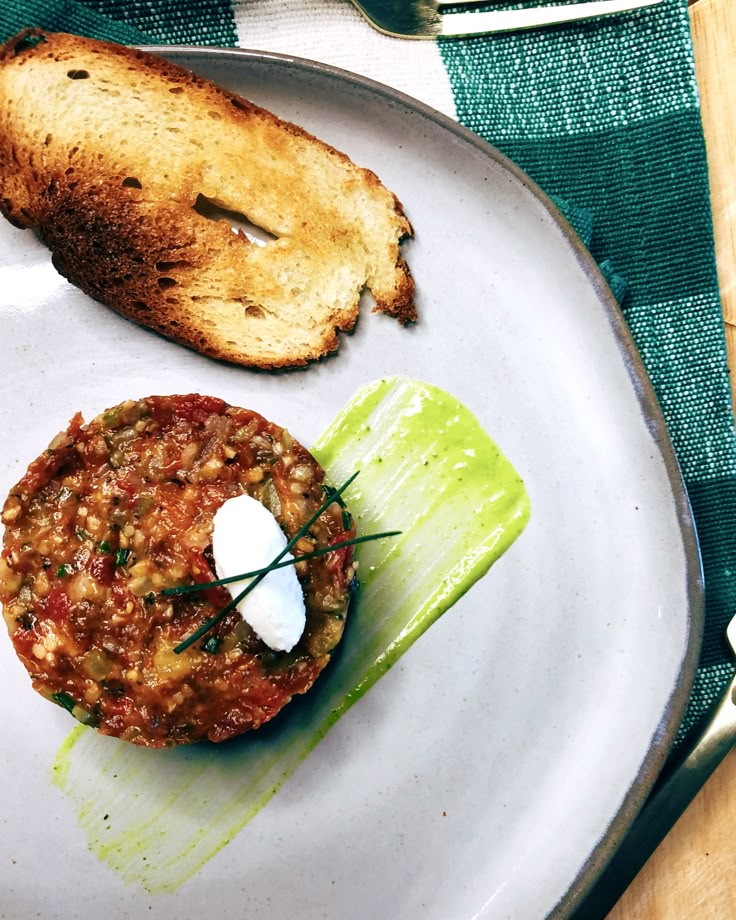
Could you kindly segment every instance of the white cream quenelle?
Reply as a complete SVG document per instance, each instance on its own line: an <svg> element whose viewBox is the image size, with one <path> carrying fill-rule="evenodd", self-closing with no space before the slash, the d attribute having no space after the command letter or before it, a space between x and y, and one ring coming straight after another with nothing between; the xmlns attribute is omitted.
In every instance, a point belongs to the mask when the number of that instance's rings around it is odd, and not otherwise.
<svg viewBox="0 0 736 920"><path fill-rule="evenodd" d="M212 542L217 578L225 578L267 567L287 545L287 540L276 519L260 502L244 493L226 501L214 514ZM290 651L298 642L304 630L306 619L303 593L293 565L270 572L237 606L241 615L267 646L276 651ZM233 599L241 593L251 579L247 579L226 585Z"/></svg>

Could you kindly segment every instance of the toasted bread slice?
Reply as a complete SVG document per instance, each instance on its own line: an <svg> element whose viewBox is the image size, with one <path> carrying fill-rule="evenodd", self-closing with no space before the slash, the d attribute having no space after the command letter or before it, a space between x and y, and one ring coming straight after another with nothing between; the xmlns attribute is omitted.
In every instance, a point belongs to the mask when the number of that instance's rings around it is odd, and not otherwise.
<svg viewBox="0 0 736 920"><path fill-rule="evenodd" d="M214 358L261 368L299 366L336 350L339 330L350 331L357 322L360 294L368 287L379 310L394 315L402 324L416 320L414 285L398 244L412 232L398 200L374 174L293 124L171 63L141 51L66 34L26 30L0 48L0 210L17 226L35 228L52 251L55 267L79 288L131 319ZM241 215L274 238L259 246L227 221L205 217L203 204Z"/></svg>

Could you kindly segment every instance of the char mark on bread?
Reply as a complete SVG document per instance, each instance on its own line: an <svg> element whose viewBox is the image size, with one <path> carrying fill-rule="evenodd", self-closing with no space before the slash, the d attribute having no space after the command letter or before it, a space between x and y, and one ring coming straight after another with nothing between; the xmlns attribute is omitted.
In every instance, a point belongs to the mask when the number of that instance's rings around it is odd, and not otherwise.
<svg viewBox="0 0 736 920"><path fill-rule="evenodd" d="M165 60L139 50L60 33L26 30L0 48L0 211L16 226L35 229L51 250L56 268L75 285L130 319L213 358L265 369L305 365L338 349L338 332L352 330L357 322L361 291L369 289L377 310L395 316L402 325L416 320L414 285L399 244L413 232L399 201L371 172L297 126ZM201 201L219 213L235 212L266 232L266 245L254 242L228 220L204 215Z"/></svg>

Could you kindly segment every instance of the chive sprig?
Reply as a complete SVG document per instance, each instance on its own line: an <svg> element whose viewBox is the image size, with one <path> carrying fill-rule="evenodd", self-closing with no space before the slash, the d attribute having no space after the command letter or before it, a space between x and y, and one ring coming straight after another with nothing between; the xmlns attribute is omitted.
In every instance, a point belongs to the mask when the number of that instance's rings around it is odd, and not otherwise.
<svg viewBox="0 0 736 920"><path fill-rule="evenodd" d="M248 578L252 579L245 588L220 610L174 648L175 654L180 654L204 636L245 598L273 570L323 555L342 547L398 535L400 531L391 531L375 534L364 535L285 560L284 558L301 538L305 536L322 513L336 500L342 506L340 496L350 486L360 471L356 471L339 489L329 490L324 501L270 563L261 569L204 583L178 586L165 589L160 593L167 596L202 591L212 587L225 585Z"/></svg>
<svg viewBox="0 0 736 920"><path fill-rule="evenodd" d="M159 593L163 596L172 596L199 592L211 588L224 586L276 570L294 565L299 562L306 561L326 555L331 552L345 547L400 535L401 531L384 531L360 536L339 542L278 562L271 562L266 566L247 572L205 582L174 586L164 589Z"/></svg>

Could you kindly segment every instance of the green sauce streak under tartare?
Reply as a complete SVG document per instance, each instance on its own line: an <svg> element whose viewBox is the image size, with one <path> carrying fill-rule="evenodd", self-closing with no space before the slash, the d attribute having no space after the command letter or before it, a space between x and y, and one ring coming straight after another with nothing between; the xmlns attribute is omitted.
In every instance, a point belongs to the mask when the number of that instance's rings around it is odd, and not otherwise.
<svg viewBox="0 0 736 920"><path fill-rule="evenodd" d="M436 387L400 376L373 382L359 390L312 449L334 484L361 470L345 497L362 533L400 529L401 536L358 547L360 589L341 645L329 666L310 693L293 701L271 724L222 746L202 745L164 750L139 748L78 726L61 746L53 766L53 781L71 800L92 851L126 881L139 883L150 892L174 891L237 834L272 797L339 718L369 689L434 621L453 605L515 540L529 519L529 499L519 475L465 407Z"/></svg>

